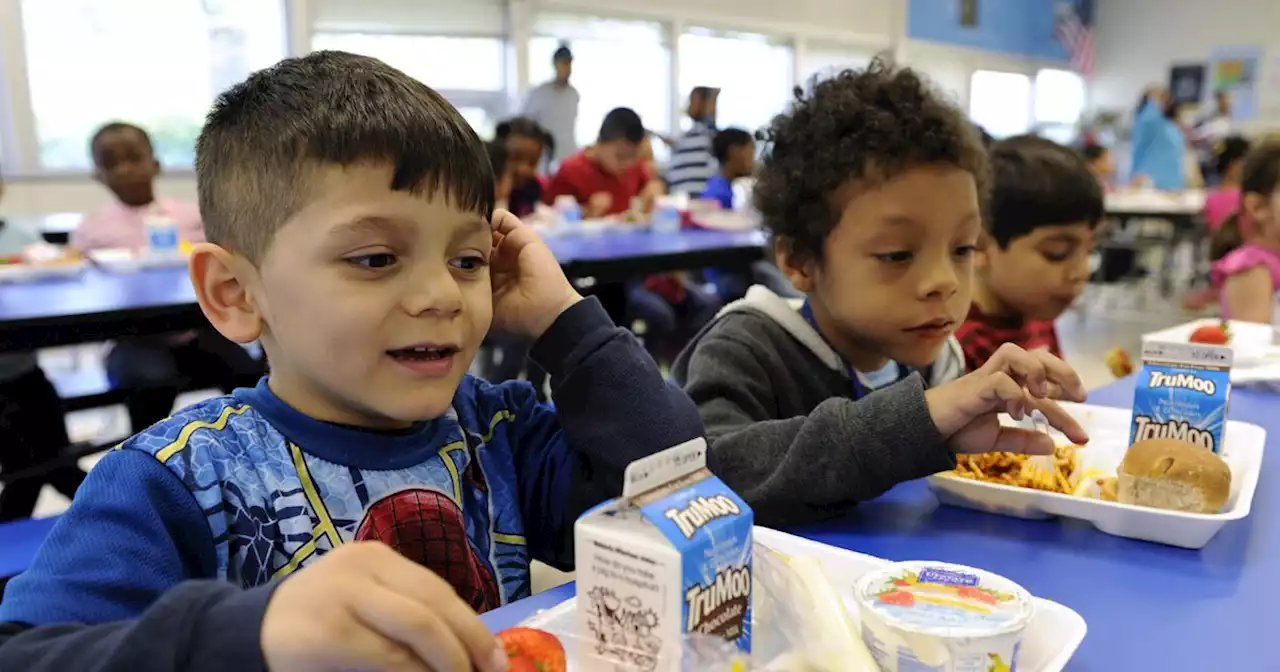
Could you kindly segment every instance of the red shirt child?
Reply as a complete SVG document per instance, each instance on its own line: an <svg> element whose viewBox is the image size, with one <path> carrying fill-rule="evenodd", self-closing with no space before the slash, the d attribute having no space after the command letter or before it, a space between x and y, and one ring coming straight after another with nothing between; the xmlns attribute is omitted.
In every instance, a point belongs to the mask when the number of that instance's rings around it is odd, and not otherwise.
<svg viewBox="0 0 1280 672"><path fill-rule="evenodd" d="M544 202L551 205L557 196L572 195L583 208L586 216L597 217L624 213L630 208L631 200L642 192L652 178L643 162L634 162L617 173L610 171L594 158L593 147L566 158L543 193Z"/></svg>
<svg viewBox="0 0 1280 672"><path fill-rule="evenodd" d="M965 320L957 330L955 335L961 345L964 354L967 370L972 371L982 366L1004 342L1013 343L1028 351L1042 349L1057 357L1062 357L1054 321L1027 320L1019 316L991 316L984 313L973 303Z"/></svg>
<svg viewBox="0 0 1280 672"><path fill-rule="evenodd" d="M632 199L643 194L654 176L646 163L642 145L647 145L647 133L638 115L630 108L616 108L606 115L595 143L564 161L543 193L543 200L551 206L558 196L572 195L581 206L585 217L596 218L625 213L630 207Z"/></svg>

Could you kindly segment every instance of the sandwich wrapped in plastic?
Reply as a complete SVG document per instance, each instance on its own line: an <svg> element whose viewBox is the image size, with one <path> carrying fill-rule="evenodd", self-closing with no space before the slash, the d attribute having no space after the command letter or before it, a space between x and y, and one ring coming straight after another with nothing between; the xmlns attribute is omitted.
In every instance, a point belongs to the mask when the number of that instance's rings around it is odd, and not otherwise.
<svg viewBox="0 0 1280 672"><path fill-rule="evenodd" d="M696 635L685 636L682 670L745 672L749 670L773 672L874 672L878 669L845 607L840 592L831 584L818 559L806 556L787 556L755 543L753 553L752 623L752 652L749 658L731 643L715 637ZM533 616L523 624L555 634L564 645L568 671L591 672L654 671L659 663L648 643L650 623L640 614L629 613L626 604L594 601L607 607L600 621L610 626L597 630L595 642L578 637L575 631L576 609L583 605L571 601Z"/></svg>
<svg viewBox="0 0 1280 672"><path fill-rule="evenodd" d="M849 616L840 592L831 583L818 559L804 555L787 556L756 543L754 558L754 611L752 659L759 669L771 672L800 672L838 670L853 672L873 672L879 668L861 639L856 623Z"/></svg>

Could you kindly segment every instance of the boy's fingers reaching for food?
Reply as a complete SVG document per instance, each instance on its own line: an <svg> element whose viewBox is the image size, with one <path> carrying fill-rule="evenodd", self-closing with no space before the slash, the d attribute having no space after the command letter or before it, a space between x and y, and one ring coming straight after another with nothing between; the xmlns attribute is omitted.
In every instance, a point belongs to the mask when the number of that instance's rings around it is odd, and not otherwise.
<svg viewBox="0 0 1280 672"><path fill-rule="evenodd" d="M1032 354L1040 360L1045 370L1050 386L1050 392L1049 397L1079 402L1086 401L1087 391L1078 374L1066 362L1050 353L1042 351L1037 351Z"/></svg>
<svg viewBox="0 0 1280 672"><path fill-rule="evenodd" d="M1087 392L1075 371L1061 359L1045 351L1028 352L1013 344L1007 344L1001 346L985 367L991 372L1002 371L1013 377L1034 396L1042 398L1063 398L1075 401L1083 401Z"/></svg>
<svg viewBox="0 0 1280 672"><path fill-rule="evenodd" d="M1006 412L1015 419L1020 420L1028 411L1026 403L1026 393L1021 385L1006 373L997 371L984 379L980 397L984 402L985 407L980 413L999 412Z"/></svg>
<svg viewBox="0 0 1280 672"><path fill-rule="evenodd" d="M1049 392L1044 364L1037 358L1014 344L1006 343L1000 347L983 368L992 374L1003 373L1010 376L1036 396L1044 396Z"/></svg>
<svg viewBox="0 0 1280 672"><path fill-rule="evenodd" d="M1089 436L1081 424L1055 401L1046 399L1033 400L1035 408L1041 411L1050 425L1061 432L1071 441L1076 444L1086 444L1089 440Z"/></svg>
<svg viewBox="0 0 1280 672"><path fill-rule="evenodd" d="M1040 432L1020 427L1002 426L997 429L991 448L986 452L1002 452L1019 453L1035 455L1046 455L1053 454L1055 450L1055 444L1052 437Z"/></svg>

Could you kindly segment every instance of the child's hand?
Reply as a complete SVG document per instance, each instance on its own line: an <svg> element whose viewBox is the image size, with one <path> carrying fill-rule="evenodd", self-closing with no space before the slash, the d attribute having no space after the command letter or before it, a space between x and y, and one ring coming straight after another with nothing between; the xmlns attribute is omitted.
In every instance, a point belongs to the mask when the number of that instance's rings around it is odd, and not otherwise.
<svg viewBox="0 0 1280 672"><path fill-rule="evenodd" d="M347 670L460 671L506 672L507 660L504 649L477 616L442 578L376 541L344 545L282 582L271 598L262 624L261 644L267 666L272 672Z"/></svg>
<svg viewBox="0 0 1280 672"><path fill-rule="evenodd" d="M494 246L490 261L490 271L493 295L493 329L532 340L541 336L564 310L582 299L564 275L552 252L535 232L507 210L496 210L492 221Z"/></svg>
<svg viewBox="0 0 1280 672"><path fill-rule="evenodd" d="M608 192L598 192L590 196L584 209L584 216L591 218L596 218L603 217L611 208L613 204L613 196Z"/></svg>
<svg viewBox="0 0 1280 672"><path fill-rule="evenodd" d="M1083 428L1052 399L1085 400L1086 392L1078 376L1065 362L1045 352L1028 352L1015 345L1006 343L979 369L959 379L925 392L926 401L932 418L939 431L957 452L979 453L1000 451L1051 455L1055 447L1051 437L1028 429L1000 426L996 414L1004 412L1019 420L1038 408L1051 425L1064 433L1068 439L1079 445L1089 440Z"/></svg>

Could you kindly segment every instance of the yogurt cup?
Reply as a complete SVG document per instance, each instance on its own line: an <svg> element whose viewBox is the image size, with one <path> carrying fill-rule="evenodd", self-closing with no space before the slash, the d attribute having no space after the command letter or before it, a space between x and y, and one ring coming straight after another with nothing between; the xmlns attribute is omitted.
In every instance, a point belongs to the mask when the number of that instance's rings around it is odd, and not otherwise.
<svg viewBox="0 0 1280 672"><path fill-rule="evenodd" d="M854 588L854 596L859 608L863 640L883 672L904 672L922 670L941 672L1014 672L1025 629L1035 613L1031 595L1022 587L998 575L965 566L936 562L913 561L901 563L863 576Z"/></svg>

